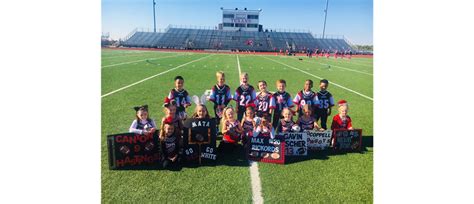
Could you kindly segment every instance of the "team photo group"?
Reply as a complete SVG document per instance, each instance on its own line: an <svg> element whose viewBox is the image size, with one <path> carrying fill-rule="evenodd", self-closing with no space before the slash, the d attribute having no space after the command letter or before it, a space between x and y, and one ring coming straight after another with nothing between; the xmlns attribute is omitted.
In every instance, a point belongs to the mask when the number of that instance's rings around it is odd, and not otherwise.
<svg viewBox="0 0 474 204"><path fill-rule="evenodd" d="M250 139L257 137L275 138L278 134L301 132L315 132L340 129L353 130L352 121L348 114L349 105L347 101L342 99L336 103L332 94L328 91L329 81L325 79L318 81L318 91L313 91L314 82L309 79L305 80L303 88L293 96L286 91L286 82L283 78L275 81L276 91L270 93L266 80L258 81L257 89L248 83L250 76L246 73L240 73L240 86L234 90L225 83L225 73L219 70L216 74L217 83L208 91L200 96L189 94L185 88L185 79L181 76L174 77L174 87L165 98L162 105L165 116L156 124L154 120L149 117L148 105L134 107L136 115L128 131L135 134L156 136L161 147L160 161L165 168L171 164L175 165L186 161L182 159L184 142L188 145L189 141L183 142L186 137L184 130L189 120L214 120L215 135L223 138L217 150L221 154L235 154L235 149L242 147L248 152ZM207 101L213 104L213 117L206 106ZM194 108L193 114L189 116L185 111L190 108ZM331 115L333 119L329 128L326 122ZM332 108L336 105L337 113L333 114ZM330 145L334 145L334 136L331 137Z"/></svg>

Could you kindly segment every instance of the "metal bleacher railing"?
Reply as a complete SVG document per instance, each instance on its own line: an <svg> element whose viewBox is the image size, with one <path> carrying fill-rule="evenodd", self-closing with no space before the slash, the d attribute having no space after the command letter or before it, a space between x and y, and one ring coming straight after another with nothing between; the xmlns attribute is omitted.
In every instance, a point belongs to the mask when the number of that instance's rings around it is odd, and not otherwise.
<svg viewBox="0 0 474 204"><path fill-rule="evenodd" d="M201 26L175 25L169 25L167 28L158 30L158 32L154 32L150 29L140 28L135 29L123 39L122 45L130 47L164 48L179 49L210 49L233 50L268 51L288 50L299 51L317 48L321 49L342 50L354 48L350 42L342 35L326 35L323 39L321 35L314 35L309 30L297 29L266 29L262 32L236 31L230 31L218 30L217 27Z"/></svg>

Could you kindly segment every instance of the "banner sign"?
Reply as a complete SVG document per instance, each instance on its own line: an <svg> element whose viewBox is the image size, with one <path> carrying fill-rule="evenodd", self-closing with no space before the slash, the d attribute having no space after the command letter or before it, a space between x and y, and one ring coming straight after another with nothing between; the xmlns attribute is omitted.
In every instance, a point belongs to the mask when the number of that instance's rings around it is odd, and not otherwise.
<svg viewBox="0 0 474 204"><path fill-rule="evenodd" d="M160 144L158 138L157 131L155 134L143 135L131 133L126 133L111 135L107 135L107 141L109 161L109 168L114 170L123 169L130 169L147 166L155 165L159 164L161 158L160 151Z"/></svg>
<svg viewBox="0 0 474 204"><path fill-rule="evenodd" d="M214 161L217 159L216 136L216 124L215 119L200 119L190 118L184 121L183 140L184 152L184 156L187 161L197 161L201 164L202 160L210 160Z"/></svg>
<svg viewBox="0 0 474 204"><path fill-rule="evenodd" d="M325 131L306 131L307 135L307 142L308 150L325 150L327 149L331 146L332 130L327 130Z"/></svg>
<svg viewBox="0 0 474 204"><path fill-rule="evenodd" d="M346 130L348 129L335 129L334 132L335 139L334 148L335 150L348 151L359 151L361 150L362 142L362 129Z"/></svg>
<svg viewBox="0 0 474 204"><path fill-rule="evenodd" d="M250 143L247 156L249 160L263 162L270 163L285 164L285 142L284 138L275 137L274 139L267 137L257 136L259 137L250 137Z"/></svg>
<svg viewBox="0 0 474 204"><path fill-rule="evenodd" d="M286 147L285 155L288 156L306 156L307 154L307 133L303 132L290 132L288 133L278 133L281 137L285 138Z"/></svg>

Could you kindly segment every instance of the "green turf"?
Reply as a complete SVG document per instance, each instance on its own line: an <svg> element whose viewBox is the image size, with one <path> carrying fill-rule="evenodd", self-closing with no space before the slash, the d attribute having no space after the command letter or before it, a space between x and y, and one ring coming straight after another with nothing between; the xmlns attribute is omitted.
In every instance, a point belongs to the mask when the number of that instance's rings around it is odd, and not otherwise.
<svg viewBox="0 0 474 204"><path fill-rule="evenodd" d="M102 53L103 66L139 60L145 61L102 68L102 95L196 59L205 58L117 92L102 98L102 203L123 202L145 203L154 202L209 202L214 203L231 202L251 202L252 196L248 164L241 155L228 155L220 158L215 167L186 167L170 170L154 170L112 171L108 169L106 145L106 135L127 132L134 117L133 106L145 104L150 105L150 116L158 121L163 115L161 105L164 98L173 86L173 78L177 75L182 75L185 79L185 87L191 95L201 95L215 84L215 72L222 69L226 74L226 80L233 92L238 84L237 55L217 54L173 53L146 51L112 50L104 49ZM353 153L336 155L322 152L312 154L304 158L289 158L286 165L258 163L262 184L263 198L267 203L298 202L323 202L327 203L372 202L373 192L372 176L373 160L373 145L367 145L362 153ZM257 81L265 79L271 92L275 90L275 80L282 78L288 82L288 91L293 96L302 88L305 79L319 80L302 72L294 70L270 60L275 60L324 78L372 98L373 76L333 67L334 65L372 74L372 59L333 60L329 59L298 60L298 57L290 57L239 55L242 72L248 72L250 76L250 83L255 86ZM349 114L353 119L354 126L363 130L365 144L370 143L373 135L373 101L330 84L329 91L334 95L335 100L346 99L350 104ZM188 109L188 114L192 113L194 106ZM165 58L146 61L147 58ZM331 64L331 68L318 63ZM207 104L210 111L213 105Z"/></svg>

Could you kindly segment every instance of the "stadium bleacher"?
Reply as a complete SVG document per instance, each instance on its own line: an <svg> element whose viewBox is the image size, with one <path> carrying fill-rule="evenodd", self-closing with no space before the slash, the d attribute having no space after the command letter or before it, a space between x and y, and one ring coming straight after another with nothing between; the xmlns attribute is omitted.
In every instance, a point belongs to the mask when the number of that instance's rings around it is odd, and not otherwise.
<svg viewBox="0 0 474 204"><path fill-rule="evenodd" d="M241 31L229 31L213 29L193 28L179 28L170 26L163 32L137 31L136 29L122 41L122 46L129 47L158 48L181 49L195 49L202 50L206 49L229 50L267 51L289 50L298 52L316 48L334 51L335 50L341 50L354 49L344 37L320 38L312 35L309 31L305 32L288 32L270 31L266 30L263 32Z"/></svg>

